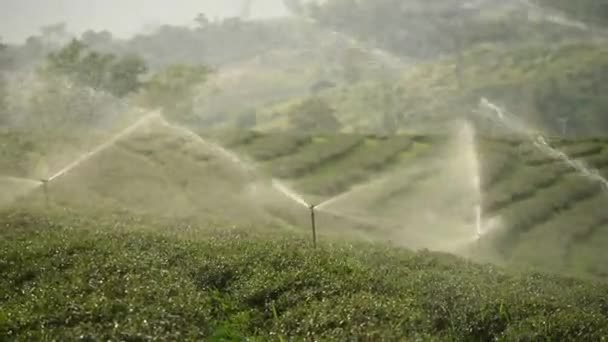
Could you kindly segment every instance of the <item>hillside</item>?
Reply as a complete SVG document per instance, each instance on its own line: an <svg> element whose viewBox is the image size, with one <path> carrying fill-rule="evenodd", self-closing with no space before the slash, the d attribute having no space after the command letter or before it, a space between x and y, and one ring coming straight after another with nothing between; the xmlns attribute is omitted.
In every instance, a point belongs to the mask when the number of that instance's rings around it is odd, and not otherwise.
<svg viewBox="0 0 608 342"><path fill-rule="evenodd" d="M490 1L486 0L466 1L439 0L432 3L418 0L401 1L397 0L362 1L356 2L345 0L331 0L310 8L308 13L320 25L349 35L401 56L406 56L418 59L434 59L442 55L458 53L481 44L493 44L508 46L550 41L555 43L587 37L587 33L576 26L566 25L558 20L549 20L548 10L525 1Z"/></svg>
<svg viewBox="0 0 608 342"><path fill-rule="evenodd" d="M138 217L100 217L84 213L47 212L43 214L16 212L2 215L0 221L0 297L3 309L0 314L0 335L12 339L122 339L126 340L181 339L242 340L342 339L537 340L600 340L608 334L605 294L608 288L603 284L544 275L511 273L494 267L476 265L452 256L428 252L416 253L374 245L324 243L314 250L297 236L280 234L265 235L256 230L202 230L172 222L152 221Z"/></svg>
<svg viewBox="0 0 608 342"><path fill-rule="evenodd" d="M396 78L371 79L327 90L319 95L333 108L345 131L393 133L397 131L414 132L439 132L450 126L453 121L468 117L489 129L486 123L490 117L472 114L477 111L480 99L485 97L503 105L531 126L550 134L563 134L561 120L568 120L568 136L591 136L603 134L608 128L605 111L608 106L604 79L608 73L608 50L602 46L591 43L580 42L548 47L537 45L506 49L491 45L480 46L465 52L459 57L450 56L430 62L413 65ZM265 120L271 120L271 124L266 123L262 128L280 129L285 127L280 117L270 113L286 113L294 100L258 109L258 123L263 124Z"/></svg>
<svg viewBox="0 0 608 342"><path fill-rule="evenodd" d="M537 0L534 2L549 8L554 8L571 17L589 24L599 26L604 26L608 24L608 6L605 2L594 0L583 0L574 2L565 0Z"/></svg>
<svg viewBox="0 0 608 342"><path fill-rule="evenodd" d="M74 41L64 25L49 26L22 44L0 48L0 340L308 340L603 341L608 335L608 257L604 251L608 242L608 55L601 1L453 0L329 0L312 2L286 1L294 15L274 20L212 19L198 13L195 26L165 26L129 39L116 39L108 31L87 31Z"/></svg>
<svg viewBox="0 0 608 342"><path fill-rule="evenodd" d="M501 264L547 271L606 278L605 259L599 251L608 228L603 208L608 202L601 183L585 177L572 166L542 151L521 136L507 139L485 136L476 137L472 126L460 124L452 129L456 134L440 135L399 135L388 137L357 134L326 134L264 133L252 131L217 131L200 133L204 140L182 128L160 121L152 122L87 160L48 185L47 194L51 207L97 212L101 216L125 213L194 222L208 226L267 226L306 233L309 228L309 211L284 193L283 187L309 204L317 205L320 239L346 238L355 241L373 241L417 249L423 248L454 253ZM550 145L559 149L574 160L608 178L605 138L551 140ZM25 179L2 178L6 190L3 201L8 206L18 197L17 207L45 207L45 201L40 183ZM480 204L482 211L481 222L477 222L476 208Z"/></svg>
<svg viewBox="0 0 608 342"><path fill-rule="evenodd" d="M608 232L608 215L604 209L608 203L608 187L595 179L594 172L608 179L608 140L604 138L578 140L555 140L550 144L591 170L590 175L585 176L566 163L540 152L536 147L524 141L484 139L479 143L482 167L484 213L489 218L499 218L505 229L490 237L498 254L510 263L517 264L528 263L547 270L562 271L606 277L608 270L600 249L604 246Z"/></svg>
<svg viewBox="0 0 608 342"><path fill-rule="evenodd" d="M470 254L475 232L474 206L477 199L482 202L483 220L488 236L481 240L482 251L477 256L484 260L552 271L606 277L605 260L600 251L608 229L604 208L608 203L608 197L600 182L587 179L565 162L541 151L527 140L521 137L508 140L483 136L472 142L466 131L455 136L401 136L386 138L353 135L317 137L312 139L306 136L279 134L254 134L225 141L235 150L258 160L269 174L286 179L312 203L321 203L329 198L328 211L376 224L369 236L409 247L421 247ZM552 146L561 150L573 160L607 178L606 149L608 141L602 138L551 140ZM480 200L474 186L469 183L478 171L481 181ZM471 154L478 155L479 170L475 170Z"/></svg>

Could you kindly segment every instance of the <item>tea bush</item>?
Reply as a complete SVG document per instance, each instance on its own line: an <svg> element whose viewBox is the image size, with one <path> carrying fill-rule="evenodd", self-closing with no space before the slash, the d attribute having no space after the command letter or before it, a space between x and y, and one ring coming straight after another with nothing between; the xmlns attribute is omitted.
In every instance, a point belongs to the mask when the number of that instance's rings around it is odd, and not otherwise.
<svg viewBox="0 0 608 342"><path fill-rule="evenodd" d="M478 265L450 255L426 252L415 253L386 246L324 242L315 250L297 235L274 234L274 238L249 231L200 231L197 239L184 238L175 230L166 229L171 223L113 217L83 218L74 216L4 213L0 218L0 336L9 340L55 339L152 340L186 340L191 339L226 340L404 340L575 340L602 341L608 334L608 286L602 283L534 273L514 273L487 265Z"/></svg>

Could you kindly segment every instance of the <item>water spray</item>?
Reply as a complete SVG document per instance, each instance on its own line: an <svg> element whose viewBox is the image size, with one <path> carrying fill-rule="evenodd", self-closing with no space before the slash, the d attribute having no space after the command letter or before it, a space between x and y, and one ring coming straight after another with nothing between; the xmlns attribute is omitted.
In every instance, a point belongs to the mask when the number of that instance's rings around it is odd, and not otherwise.
<svg viewBox="0 0 608 342"><path fill-rule="evenodd" d="M311 205L307 203L304 199L286 186L286 185L279 181L273 178L272 182L272 186L277 190L287 197L292 200L296 203L310 209Z"/></svg>
<svg viewBox="0 0 608 342"><path fill-rule="evenodd" d="M145 116L141 118L136 122L119 133L94 149L82 155L74 161L59 171L54 174L46 180L47 183L55 180L63 176L71 171L94 156L100 153L113 145L122 138L131 134L138 128L152 119L160 117L160 113L155 112Z"/></svg>
<svg viewBox="0 0 608 342"><path fill-rule="evenodd" d="M598 170L587 166L582 161L573 159L564 152L552 146L542 134L535 132L530 129L522 122L506 112L505 110L486 99L482 98L479 106L487 108L493 112L498 120L512 131L525 135L538 150L554 159L562 161L580 174L590 180L600 183L604 189L608 191L608 180L602 176Z"/></svg>

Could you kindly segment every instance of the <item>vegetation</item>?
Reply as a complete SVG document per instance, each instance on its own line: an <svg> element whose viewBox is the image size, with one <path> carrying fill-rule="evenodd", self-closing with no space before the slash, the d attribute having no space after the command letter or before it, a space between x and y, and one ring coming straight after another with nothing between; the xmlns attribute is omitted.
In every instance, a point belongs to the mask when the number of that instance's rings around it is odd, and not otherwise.
<svg viewBox="0 0 608 342"><path fill-rule="evenodd" d="M514 263L519 263L526 260L540 268L604 277L608 274L598 256L591 261L587 249L592 241L603 241L608 228L604 210L600 209L608 200L601 184L595 180L586 178L567 165L560 161L542 154L527 142L511 142L484 140L480 144L480 151L484 164L484 212L487 217L500 217L510 229L499 233L495 243L502 256ZM550 142L592 170L597 170L599 175L608 177L606 158L606 139L593 139L591 140L558 140Z"/></svg>
<svg viewBox="0 0 608 342"><path fill-rule="evenodd" d="M140 77L147 71L147 67L145 63L140 57L133 55L128 55L117 59L114 55L110 54L99 53L94 51L87 51L87 46L79 40L73 40L59 51L49 54L47 58L48 62L47 71L69 77L73 81L82 86L89 87L95 90L103 90L108 91L118 97L123 97L138 90L141 86Z"/></svg>
<svg viewBox="0 0 608 342"><path fill-rule="evenodd" d="M89 31L76 38L61 24L48 26L22 44L0 45L0 308L0 339L211 340L604 340L608 333L607 284L608 196L601 178L608 178L607 99L608 52L602 27L606 18L600 1L535 1L546 8L515 1L328 0L311 6L294 0L285 2L296 16L273 20L211 19L202 12L195 17L196 27L165 26L129 39L116 39L107 31ZM540 149L522 131L547 133L549 144L573 159L569 164ZM319 247L313 250L309 241L310 210L302 205L314 204ZM478 104L485 97L505 108L504 116ZM111 141L128 126L130 133ZM85 154L111 140L93 155Z"/></svg>
<svg viewBox="0 0 608 342"><path fill-rule="evenodd" d="M244 231L198 232L195 240L180 238L188 232L180 229L164 234L166 225L124 217L98 220L77 215L17 213L2 215L0 249L0 299L3 309L0 318L0 334L11 339L246 339L391 339L526 340L531 339L600 341L608 332L604 284L543 275L510 273L494 267L476 265L452 256L429 252L413 253L389 247L325 243L317 250L295 236L269 237Z"/></svg>
<svg viewBox="0 0 608 342"><path fill-rule="evenodd" d="M454 72L456 56L414 66L398 80L370 80L325 91L321 97L335 110L335 114L345 128L362 132L422 131L435 132L446 128L445 124L462 117L471 117L472 110L478 112L480 98L485 97L499 103L533 127L555 134L565 134L570 136L603 134L608 126L604 113L607 107L603 80L606 74L608 62L606 48L586 43L576 43L550 48L539 46L530 46L505 50L491 46L480 46L462 54L460 72ZM485 123L494 116L482 111L482 115L472 118L477 121L482 129L492 129ZM567 124L565 133L563 123Z"/></svg>
<svg viewBox="0 0 608 342"><path fill-rule="evenodd" d="M182 121L193 121L193 102L196 95L197 87L204 83L210 71L208 67L202 66L176 65L171 65L161 70L152 76L145 86L145 94L143 94L143 103L150 108L159 108L170 117Z"/></svg>
<svg viewBox="0 0 608 342"><path fill-rule="evenodd" d="M334 110L325 102L319 98L310 98L292 108L288 114L292 128L292 129L307 132L331 132L338 131L340 127L340 124L334 115Z"/></svg>
<svg viewBox="0 0 608 342"><path fill-rule="evenodd" d="M367 42L372 42L377 46L401 55L416 58L435 58L442 54L457 54L474 46L485 43L515 45L525 42L533 42L547 40L562 40L571 37L580 37L580 32L571 28L563 27L553 23L528 21L527 12L532 10L528 6L511 2L500 4L489 2L480 2L472 6L459 5L452 1L437 1L432 4L417 0L411 0L406 2L395 0L367 1L331 0L319 5L314 5L309 9L310 15L322 25L342 32L346 32Z"/></svg>
<svg viewBox="0 0 608 342"><path fill-rule="evenodd" d="M563 0L552 1L546 0L537 0L537 2L544 6L553 7L564 12L576 19L586 22L594 24L606 25L608 22L608 6L605 2L597 0L585 0L574 2Z"/></svg>

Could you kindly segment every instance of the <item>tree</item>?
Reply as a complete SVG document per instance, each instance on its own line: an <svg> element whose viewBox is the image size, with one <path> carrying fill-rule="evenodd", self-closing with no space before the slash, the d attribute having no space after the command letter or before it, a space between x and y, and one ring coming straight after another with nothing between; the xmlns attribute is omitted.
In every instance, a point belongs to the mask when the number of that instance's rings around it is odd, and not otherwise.
<svg viewBox="0 0 608 342"><path fill-rule="evenodd" d="M136 55L128 55L118 58L112 54L92 51L82 41L74 39L67 45L58 51L48 54L46 72L66 76L72 81L95 90L105 90L118 97L123 97L138 90L141 86L140 77L148 70L145 61Z"/></svg>
<svg viewBox="0 0 608 342"><path fill-rule="evenodd" d="M334 132L340 129L340 124L335 115L335 111L326 101L319 97L311 97L296 105L288 112L289 123L292 129L307 132Z"/></svg>
<svg viewBox="0 0 608 342"><path fill-rule="evenodd" d="M88 30L82 34L81 39L87 46L98 47L106 47L112 44L113 37L111 32L107 31L103 31L97 32L92 30Z"/></svg>
<svg viewBox="0 0 608 342"><path fill-rule="evenodd" d="M111 93L119 97L123 97L131 93L136 91L141 87L140 76L146 73L148 70L146 63L142 58L136 55L127 55L117 60L114 64L110 66L109 73L108 88Z"/></svg>
<svg viewBox="0 0 608 342"><path fill-rule="evenodd" d="M167 116L175 118L181 121L190 121L194 119L193 104L197 87L205 82L211 71L208 67L199 65L191 66L193 65L176 64L167 67L154 74L149 81L145 83L144 88L143 101L146 106L154 108L161 108Z"/></svg>
<svg viewBox="0 0 608 342"><path fill-rule="evenodd" d="M101 54L93 51L85 55L80 60L75 62L73 78L81 84L86 85L96 90L101 90L107 88L108 78L108 72L116 56L109 54Z"/></svg>
<svg viewBox="0 0 608 342"><path fill-rule="evenodd" d="M76 76L79 71L83 69L80 62L87 48L85 44L75 38L71 42L58 51L50 53L47 57L47 70L54 73L57 73L72 77Z"/></svg>

